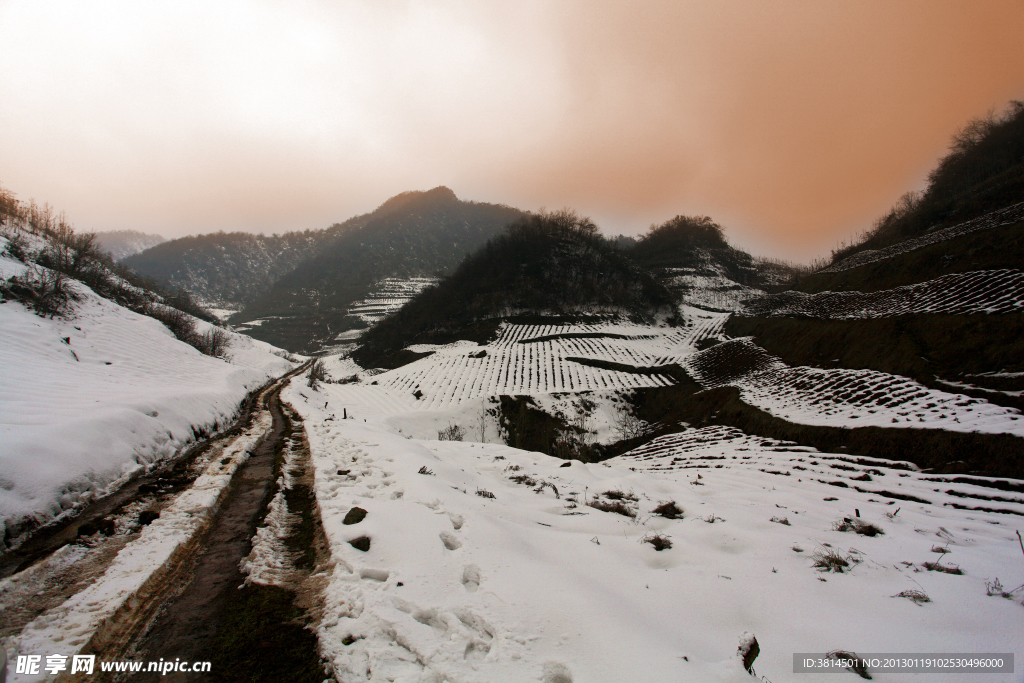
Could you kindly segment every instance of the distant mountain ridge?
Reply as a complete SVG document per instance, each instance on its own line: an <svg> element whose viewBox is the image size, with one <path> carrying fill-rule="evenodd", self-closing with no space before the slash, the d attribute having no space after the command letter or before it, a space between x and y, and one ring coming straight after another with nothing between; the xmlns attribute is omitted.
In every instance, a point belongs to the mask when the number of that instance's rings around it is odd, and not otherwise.
<svg viewBox="0 0 1024 683"><path fill-rule="evenodd" d="M127 257L153 247L166 241L162 236L148 234L133 230L123 230L119 231L109 231L96 233L97 242L102 250L111 254L115 261L120 261Z"/></svg>
<svg viewBox="0 0 1024 683"><path fill-rule="evenodd" d="M464 258L525 213L509 206L459 200L451 189L441 186L428 191L406 192L389 199L371 213L353 218L326 231L316 249L275 282L264 295L248 304L232 322L264 320L249 333L265 341L272 340L289 349L316 349L341 332L366 325L364 321L348 314L349 306L365 298L377 283L387 278L429 277L455 268Z"/></svg>
<svg viewBox="0 0 1024 683"><path fill-rule="evenodd" d="M265 294L276 281L322 247L323 242L332 238L328 230L293 232L273 236L245 233L214 233L171 240L124 259L125 265L142 274L174 287L186 290L209 305L238 308Z"/></svg>

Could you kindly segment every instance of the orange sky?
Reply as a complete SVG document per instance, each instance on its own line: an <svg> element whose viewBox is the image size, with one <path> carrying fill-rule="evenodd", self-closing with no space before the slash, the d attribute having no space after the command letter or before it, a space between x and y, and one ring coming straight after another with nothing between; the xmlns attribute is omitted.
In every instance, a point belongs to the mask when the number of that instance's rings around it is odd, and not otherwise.
<svg viewBox="0 0 1024 683"><path fill-rule="evenodd" d="M217 230L279 231L322 227L369 210L400 191L448 185L463 199L502 202L528 209L571 207L593 217L607 233L636 233L680 213L710 215L725 226L730 241L755 253L806 261L858 233L908 189L919 189L959 125L1024 96L1024 1L963 2L935 0L624 2L569 0L507 3L399 1L122 2L0 0L0 185L65 210L81 230L137 229L172 236Z"/></svg>

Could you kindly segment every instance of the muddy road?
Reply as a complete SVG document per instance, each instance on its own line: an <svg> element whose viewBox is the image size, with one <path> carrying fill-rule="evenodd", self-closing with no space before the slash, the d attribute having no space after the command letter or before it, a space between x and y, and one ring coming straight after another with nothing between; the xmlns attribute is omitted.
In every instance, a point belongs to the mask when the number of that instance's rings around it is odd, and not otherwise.
<svg viewBox="0 0 1024 683"><path fill-rule="evenodd" d="M155 662L159 661L210 662L208 673L97 673L88 680L175 681L324 681L325 673L311 626L318 618L319 596L329 558L312 489L312 470L301 418L279 398L281 390L304 366L253 394L231 429L200 442L159 470L140 477L61 526L42 530L18 548L0 557L0 637L15 637L28 622L52 610L100 578L121 551L139 537L146 526L185 492L208 467L215 465L248 430L248 458L236 469L211 520L153 586L132 599L118 614L115 627L108 625L82 651L101 661ZM269 513L277 516L272 534L265 528Z"/></svg>
<svg viewBox="0 0 1024 683"><path fill-rule="evenodd" d="M136 661L180 660L211 663L210 673L138 674L129 679L133 681L323 681L325 677L315 635L306 627L315 617L317 610L317 560L326 560L326 548L310 486L309 451L298 415L280 401L280 387L267 395L267 408L274 418L272 431L235 475L232 488L201 549L176 585L168 587L165 600L144 634L123 646L124 657ZM272 499L280 492L280 513L289 519L282 537L263 550L272 557L253 557L253 539L270 510ZM258 582L240 567L247 558Z"/></svg>

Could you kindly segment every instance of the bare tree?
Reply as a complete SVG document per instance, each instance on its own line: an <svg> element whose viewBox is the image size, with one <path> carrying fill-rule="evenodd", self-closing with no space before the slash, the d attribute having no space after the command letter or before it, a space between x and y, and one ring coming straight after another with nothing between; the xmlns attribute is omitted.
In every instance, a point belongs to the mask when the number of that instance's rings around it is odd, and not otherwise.
<svg viewBox="0 0 1024 683"><path fill-rule="evenodd" d="M310 365L307 386L313 390L317 391L321 382L326 382L328 378L326 367L322 359L317 359Z"/></svg>

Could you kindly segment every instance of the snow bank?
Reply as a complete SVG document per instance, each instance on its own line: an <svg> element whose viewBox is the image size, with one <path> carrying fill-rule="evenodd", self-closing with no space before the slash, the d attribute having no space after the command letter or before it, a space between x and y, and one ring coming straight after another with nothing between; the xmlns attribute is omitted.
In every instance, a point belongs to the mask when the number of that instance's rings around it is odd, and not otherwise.
<svg viewBox="0 0 1024 683"><path fill-rule="evenodd" d="M205 356L177 339L158 321L125 309L74 283L82 298L70 320L41 318L14 301L0 305L0 462L0 520L11 542L21 520L47 521L90 500L142 468L171 455L195 438L194 430L211 430L230 422L246 393L294 367L272 346L241 335L231 334L230 362ZM24 264L0 257L0 271L5 277L23 270ZM200 332L209 326L199 322Z"/></svg>

